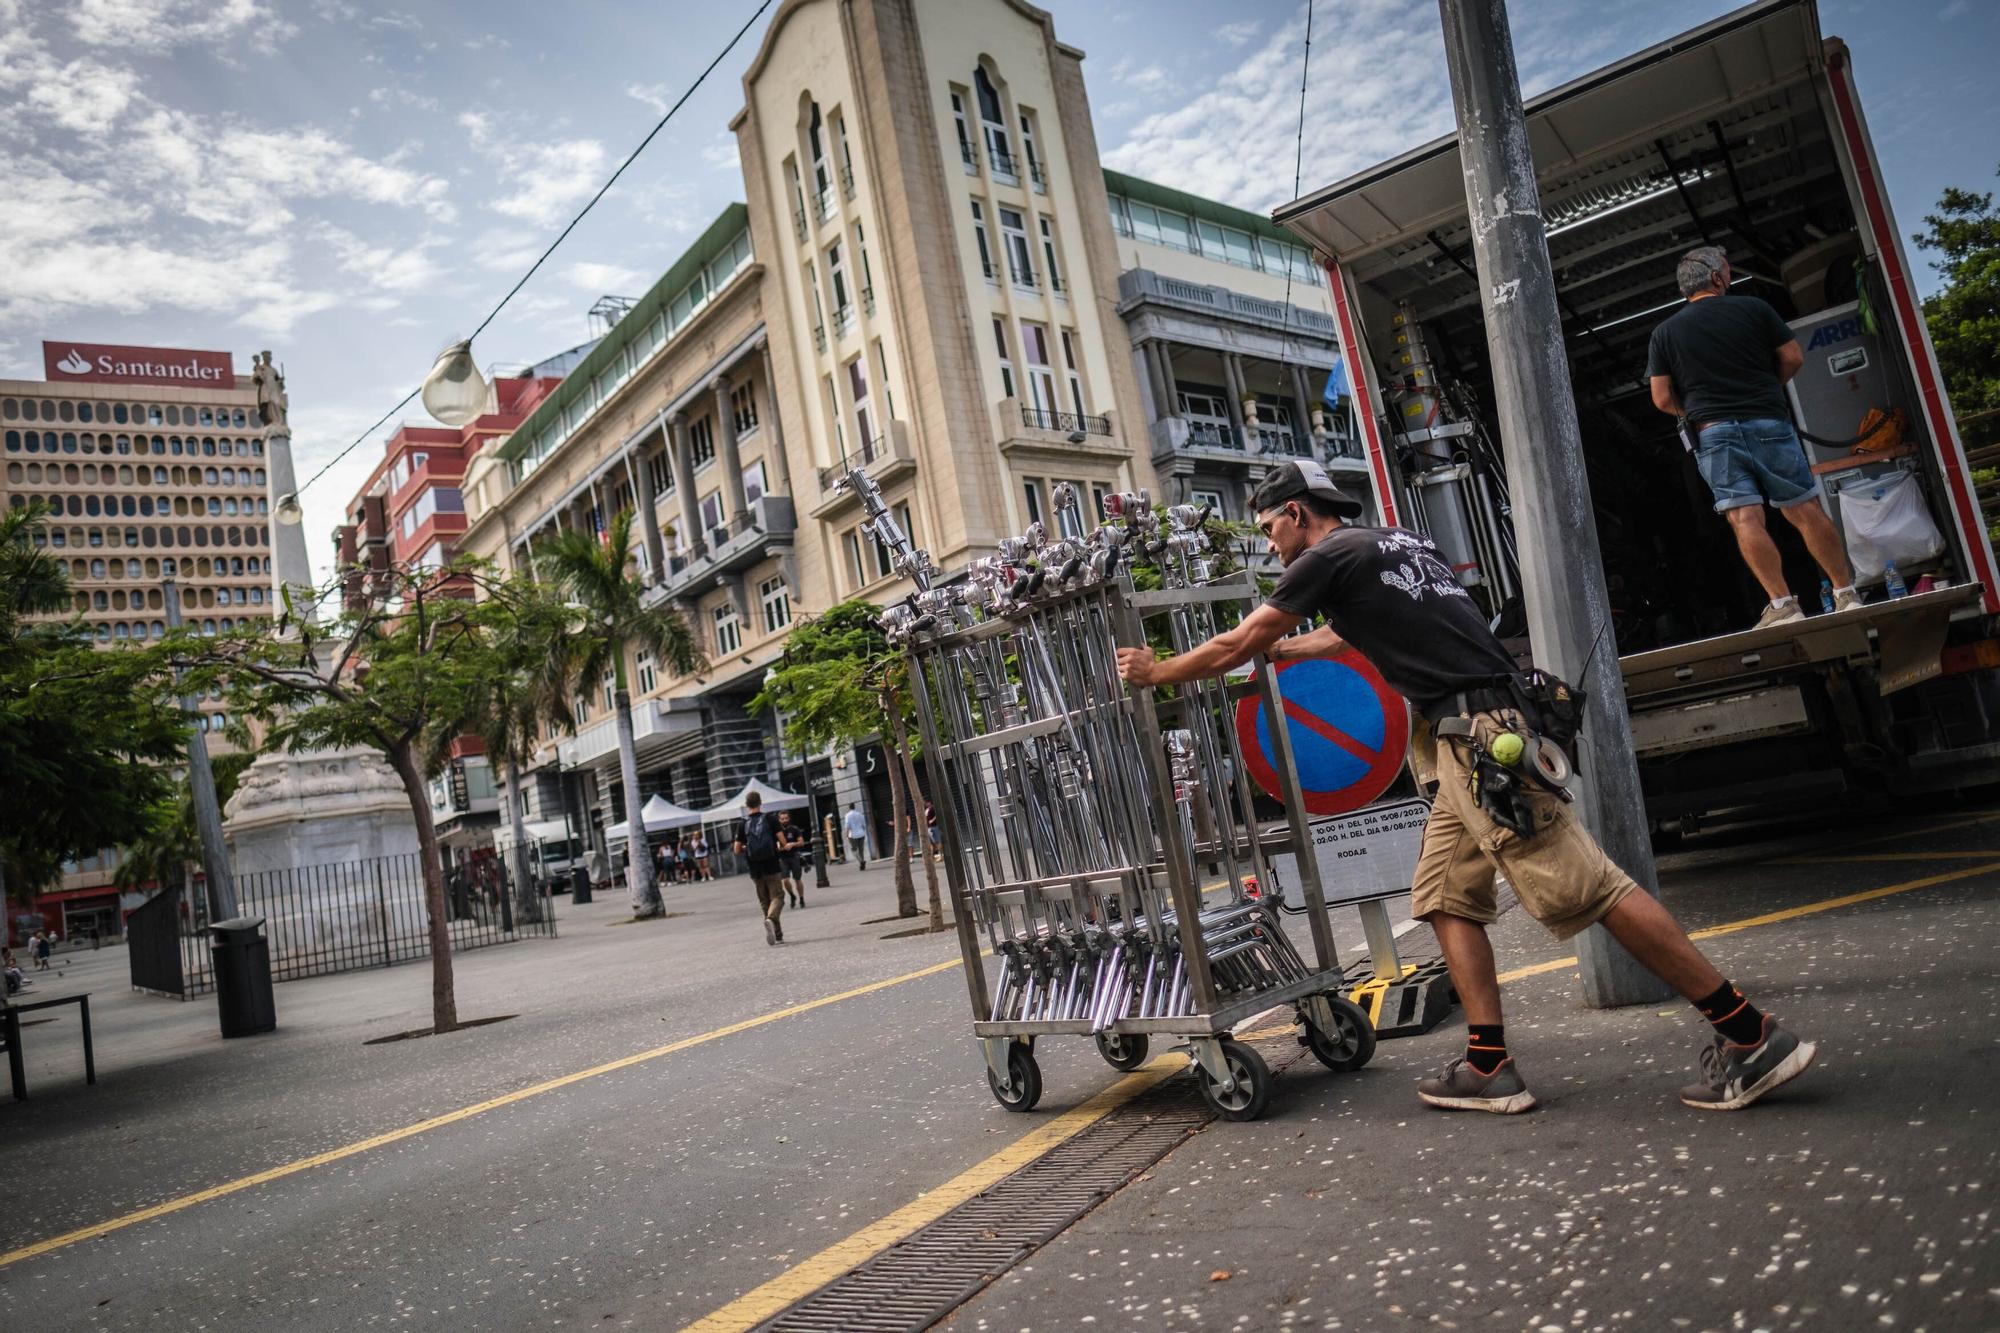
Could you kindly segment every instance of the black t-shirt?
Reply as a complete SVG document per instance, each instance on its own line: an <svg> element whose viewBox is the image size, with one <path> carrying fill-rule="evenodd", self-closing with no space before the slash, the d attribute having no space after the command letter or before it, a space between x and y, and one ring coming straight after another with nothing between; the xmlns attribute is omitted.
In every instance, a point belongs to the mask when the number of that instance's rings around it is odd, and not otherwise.
<svg viewBox="0 0 2000 1333"><path fill-rule="evenodd" d="M1764 419L1788 420L1789 412L1778 370L1776 349L1795 339L1791 329L1770 305L1754 297L1726 294L1687 303L1652 332L1649 346L1648 375L1669 377L1688 419L1698 425L1716 421Z"/></svg>
<svg viewBox="0 0 2000 1333"><path fill-rule="evenodd" d="M1518 669L1487 624L1487 618L1457 580L1430 539L1406 530L1345 525L1310 547L1288 566L1267 602L1277 610L1299 616L1323 615L1332 630L1370 660L1390 685L1423 710L1460 691L1481 687Z"/></svg>

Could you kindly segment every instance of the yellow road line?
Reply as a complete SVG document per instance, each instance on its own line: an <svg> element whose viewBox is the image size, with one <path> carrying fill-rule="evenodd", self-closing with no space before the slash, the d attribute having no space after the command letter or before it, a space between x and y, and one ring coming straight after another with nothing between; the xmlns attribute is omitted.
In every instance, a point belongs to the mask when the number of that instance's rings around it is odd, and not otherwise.
<svg viewBox="0 0 2000 1333"><path fill-rule="evenodd" d="M1036 1128L1004 1149L878 1221L833 1244L757 1288L688 1325L682 1333L712 1333L751 1329L899 1242L1101 1120L1163 1080L1188 1068L1183 1059L1162 1055L1075 1108Z"/></svg>
<svg viewBox="0 0 2000 1333"><path fill-rule="evenodd" d="M1949 821L1838 844L1825 850L1829 854L1855 848L1871 846L2000 820L2000 812L1990 812Z"/></svg>
<svg viewBox="0 0 2000 1333"><path fill-rule="evenodd" d="M2000 870L2000 859L1987 863L1812 903L1702 929L1690 933L1690 939L1701 940L1777 923Z"/></svg>
<svg viewBox="0 0 2000 1333"><path fill-rule="evenodd" d="M1810 865L1855 862L1889 862L1934 859L1972 859L2000 857L2000 850L1988 849L1971 850L1914 850L1892 853L1873 853L1838 855L1802 855L1783 858L1767 863L1787 865Z"/></svg>
<svg viewBox="0 0 2000 1333"><path fill-rule="evenodd" d="M961 960L952 960L835 994L804 1002L562 1076L321 1153L309 1156L0 1254L0 1268L260 1185L337 1161L571 1085L799 1015L959 967Z"/></svg>
<svg viewBox="0 0 2000 1333"><path fill-rule="evenodd" d="M0 1268L340 1160L590 1079L961 966L955 959L778 1010L559 1077L327 1151L293 1161L0 1254ZM1702 939L1797 918L1998 870L2000 861L1993 862L1771 913L1694 932L1691 938ZM1120 1100L1106 1104L1105 1099L1155 1070L1158 1061L1025 1137L1019 1143L1040 1142L1051 1148L1069 1134L1050 1141L1035 1137L1092 1107L1103 1107L1094 1118L1101 1118L1144 1088L1130 1088ZM1499 975L1502 983L1577 966L1575 956L1531 965ZM1172 1060L1154 1082L1184 1065ZM1072 1135L1092 1122L1085 1122L1071 1130Z"/></svg>

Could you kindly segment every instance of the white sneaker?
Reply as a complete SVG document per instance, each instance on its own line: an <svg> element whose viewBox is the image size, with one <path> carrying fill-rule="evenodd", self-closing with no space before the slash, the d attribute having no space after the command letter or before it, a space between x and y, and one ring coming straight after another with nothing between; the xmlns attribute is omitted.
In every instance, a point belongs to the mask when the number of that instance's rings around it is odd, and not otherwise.
<svg viewBox="0 0 2000 1333"><path fill-rule="evenodd" d="M1858 590L1852 589L1834 591L1834 609L1835 613L1856 609L1866 604Z"/></svg>
<svg viewBox="0 0 2000 1333"><path fill-rule="evenodd" d="M1767 606L1753 628L1760 629L1805 620L1805 614L1795 597L1782 606L1773 604Z"/></svg>

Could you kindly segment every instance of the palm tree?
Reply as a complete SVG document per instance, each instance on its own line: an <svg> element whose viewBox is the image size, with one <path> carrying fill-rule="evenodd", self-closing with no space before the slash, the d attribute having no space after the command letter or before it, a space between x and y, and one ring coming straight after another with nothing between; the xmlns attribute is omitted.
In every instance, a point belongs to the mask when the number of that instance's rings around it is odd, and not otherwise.
<svg viewBox="0 0 2000 1333"><path fill-rule="evenodd" d="M644 837L626 659L632 649L646 650L666 668L681 676L703 668L706 659L685 617L668 601L645 605L642 585L632 570L635 563L631 510L620 510L603 536L575 529L558 534L537 547L532 568L580 609L583 626L563 656L567 681L588 684L614 672L614 710L628 831L629 886L636 914L646 916L663 911Z"/></svg>
<svg viewBox="0 0 2000 1333"><path fill-rule="evenodd" d="M541 896L529 870L527 841L519 796L521 771L531 759L538 738L547 730L574 731L567 661L579 613L550 596L539 585L514 582L492 589L492 601L505 606L505 614L491 625L494 664L462 716L439 728L430 743L434 765L441 764L452 741L468 733L479 737L489 761L498 773L509 821L512 854L509 869L514 887L516 917L528 923L541 920Z"/></svg>

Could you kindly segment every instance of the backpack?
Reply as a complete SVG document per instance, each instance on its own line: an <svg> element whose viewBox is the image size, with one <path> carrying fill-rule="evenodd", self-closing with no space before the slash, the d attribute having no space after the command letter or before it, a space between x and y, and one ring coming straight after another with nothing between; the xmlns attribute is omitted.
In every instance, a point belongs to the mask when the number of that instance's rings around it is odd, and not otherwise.
<svg viewBox="0 0 2000 1333"><path fill-rule="evenodd" d="M779 859L773 817L761 812L746 817L744 828L744 839L747 858L753 862L770 862Z"/></svg>

